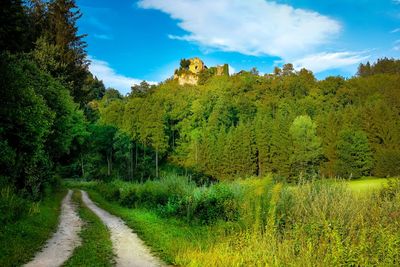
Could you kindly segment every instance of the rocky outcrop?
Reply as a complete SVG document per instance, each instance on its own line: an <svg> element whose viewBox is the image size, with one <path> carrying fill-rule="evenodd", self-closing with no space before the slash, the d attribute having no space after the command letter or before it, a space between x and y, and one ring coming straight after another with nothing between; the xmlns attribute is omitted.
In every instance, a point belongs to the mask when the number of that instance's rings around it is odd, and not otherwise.
<svg viewBox="0 0 400 267"><path fill-rule="evenodd" d="M196 57L188 60L183 59L181 62L181 65L179 69L175 71L174 79L178 81L179 85L183 85L187 84L192 85L198 85L201 75L203 81L208 78L214 76L218 76L229 75L229 68L227 64L221 65L214 67L208 68L200 58Z"/></svg>
<svg viewBox="0 0 400 267"><path fill-rule="evenodd" d="M199 76L197 74L191 73L182 73L179 75L174 75L174 79L177 79L179 84L179 85L183 85L187 84L192 85L197 85L199 80Z"/></svg>

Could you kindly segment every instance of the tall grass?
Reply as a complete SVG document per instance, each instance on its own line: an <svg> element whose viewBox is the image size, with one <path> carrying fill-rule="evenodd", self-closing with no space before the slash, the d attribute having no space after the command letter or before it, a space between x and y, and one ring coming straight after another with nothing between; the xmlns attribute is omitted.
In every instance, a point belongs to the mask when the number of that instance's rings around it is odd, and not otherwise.
<svg viewBox="0 0 400 267"><path fill-rule="evenodd" d="M188 181L177 181L183 177L170 177L163 180L150 182L146 184L128 184L117 181L112 184L100 184L94 187L103 196L118 196L119 203L123 205L123 199L135 190L158 195L156 198L148 196L125 207L147 207L146 219L142 218L138 210L122 209L120 215L135 221L134 226L150 244L155 244L172 263L183 266L374 266L398 266L400 262L400 183L392 182L383 189L366 194L360 194L351 190L345 181L322 180L303 183L296 186L273 182L272 178L239 180L232 183L215 184L209 187L197 187ZM155 235L148 230L149 218L153 220L151 230L159 227L159 231L173 231L170 235ZM188 211L181 213L175 211L173 199ZM179 223L172 225L171 221L173 217L178 219ZM158 201L156 205L148 205L153 200ZM164 212L169 209L175 212ZM199 229L199 225L207 225Z"/></svg>
<svg viewBox="0 0 400 267"><path fill-rule="evenodd" d="M1 200L3 204L5 203L16 210L7 210L0 215L3 216L2 222L7 222L0 225L0 266L18 266L30 260L37 251L39 251L46 241L57 227L62 198L65 196L65 191L56 192L44 198L41 202L35 203L22 199L7 189L1 191ZM24 212L20 213L21 208ZM24 207L21 205L27 205Z"/></svg>
<svg viewBox="0 0 400 267"><path fill-rule="evenodd" d="M30 210L34 211L29 206L34 207L34 203L27 200L23 198L16 194L13 189L9 187L5 187L0 189L0 224L1 226L16 222L18 220L28 215Z"/></svg>
<svg viewBox="0 0 400 267"><path fill-rule="evenodd" d="M267 265L280 266L398 266L400 262L400 190L392 190L390 194L383 195L378 193L364 196L351 192L344 182L333 183L324 181L319 181L301 185L296 188L274 184L270 190L270 199L267 214L257 211L260 207L254 209L260 218L254 221L253 227L248 227L220 238L220 242L214 244L205 250L199 249L188 249L177 258L179 264L191 266L263 266ZM265 227L265 231L260 231L260 226Z"/></svg>

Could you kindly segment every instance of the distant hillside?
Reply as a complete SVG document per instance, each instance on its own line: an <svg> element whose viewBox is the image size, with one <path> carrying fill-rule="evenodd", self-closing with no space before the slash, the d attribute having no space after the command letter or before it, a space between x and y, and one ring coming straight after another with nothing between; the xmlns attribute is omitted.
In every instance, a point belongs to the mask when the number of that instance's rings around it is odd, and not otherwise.
<svg viewBox="0 0 400 267"><path fill-rule="evenodd" d="M101 101L99 110L102 121L118 128L120 132L128 136L139 146L138 165L150 166L159 161L170 161L219 179L230 179L255 175L263 176L270 172L295 181L299 176L308 177L315 175L350 177L359 177L365 175L391 176L400 174L400 77L398 72L385 73L376 73L366 76L362 74L353 78L331 77L318 81L310 71L306 70L295 71L290 63L280 69L276 69L274 74L260 76L254 69L250 72L243 71L236 75L210 76L201 84L194 86L186 84L180 85L179 79L167 81L145 94L133 94L123 99L109 99ZM376 70L383 61L379 61L374 65Z"/></svg>

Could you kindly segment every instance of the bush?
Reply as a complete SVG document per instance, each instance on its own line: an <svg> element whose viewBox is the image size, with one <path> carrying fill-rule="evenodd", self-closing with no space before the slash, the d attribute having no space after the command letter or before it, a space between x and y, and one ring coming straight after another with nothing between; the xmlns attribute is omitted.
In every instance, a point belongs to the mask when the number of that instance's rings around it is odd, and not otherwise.
<svg viewBox="0 0 400 267"><path fill-rule="evenodd" d="M196 187L195 183L191 181L186 177L175 175L167 175L158 180L149 180L144 183L130 182L125 182L117 180L108 183L100 182L95 185L94 189L106 199L110 201L116 201L121 205L127 207L143 207L155 210L165 216L176 216L191 221L196 221L206 225L220 220L229 221L238 219L239 215L239 201L241 193L240 186L226 183L215 184L209 187Z"/></svg>
<svg viewBox="0 0 400 267"><path fill-rule="evenodd" d="M235 193L232 187L227 184L221 183L223 184L217 184L210 187L203 191L196 203L194 208L193 213L203 224L209 224L214 222L219 219L227 221L234 220L238 219L239 215L239 207L238 198Z"/></svg>
<svg viewBox="0 0 400 267"><path fill-rule="evenodd" d="M400 151L397 149L380 149L378 150L377 150L374 156L375 160L375 166L373 171L375 176L382 177L389 177L394 176L400 174Z"/></svg>
<svg viewBox="0 0 400 267"><path fill-rule="evenodd" d="M125 192L121 192L120 199L120 203L122 206L129 207L135 207L135 206L139 201L138 191L136 187L133 187Z"/></svg>
<svg viewBox="0 0 400 267"><path fill-rule="evenodd" d="M27 215L29 209L30 203L26 200L17 195L10 187L6 187L1 189L0 194L0 225L4 226L3 225L16 222L19 219Z"/></svg>
<svg viewBox="0 0 400 267"><path fill-rule="evenodd" d="M138 193L140 201L140 205L141 204L147 207L154 208L164 205L167 203L169 195L166 187L165 184L161 183L157 181L149 181L145 183L140 187L139 188Z"/></svg>
<svg viewBox="0 0 400 267"><path fill-rule="evenodd" d="M393 200L396 196L396 195L400 195L400 178L393 178L395 179L390 179L387 185L382 188L380 192L380 196L385 199Z"/></svg>
<svg viewBox="0 0 400 267"><path fill-rule="evenodd" d="M120 199L120 191L118 187L114 184L112 183L108 183L100 182L95 186L95 190L99 192L104 198L110 201L119 201Z"/></svg>

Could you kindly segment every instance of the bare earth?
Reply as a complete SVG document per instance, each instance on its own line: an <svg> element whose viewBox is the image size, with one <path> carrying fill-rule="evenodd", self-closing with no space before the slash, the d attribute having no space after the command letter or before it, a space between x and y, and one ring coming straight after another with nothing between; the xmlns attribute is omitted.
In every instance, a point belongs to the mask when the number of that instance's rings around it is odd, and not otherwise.
<svg viewBox="0 0 400 267"><path fill-rule="evenodd" d="M35 258L24 266L29 267L48 267L61 266L72 254L74 249L81 244L81 240L78 234L80 231L82 226L82 222L76 212L76 207L72 204L71 199L72 192L71 189L63 200L61 208L60 222L57 230L47 242L42 251L36 254Z"/></svg>
<svg viewBox="0 0 400 267"><path fill-rule="evenodd" d="M85 191L82 191L82 199L86 206L94 212L103 222L109 229L111 233L111 238L113 245L114 252L116 255L116 265L122 267L132 267L136 266L140 267L155 266L163 266L160 260L153 256L143 242L129 227L127 227L121 219L100 208L92 202Z"/></svg>

